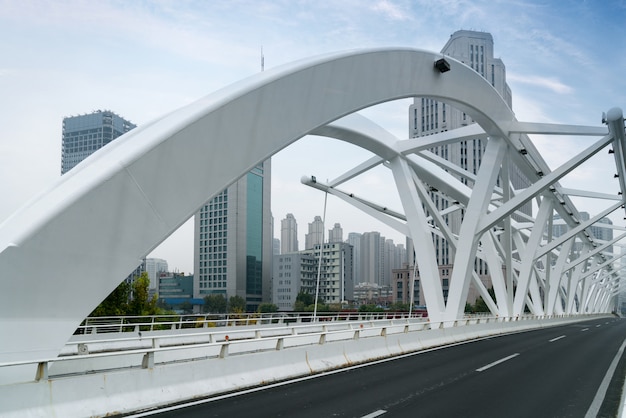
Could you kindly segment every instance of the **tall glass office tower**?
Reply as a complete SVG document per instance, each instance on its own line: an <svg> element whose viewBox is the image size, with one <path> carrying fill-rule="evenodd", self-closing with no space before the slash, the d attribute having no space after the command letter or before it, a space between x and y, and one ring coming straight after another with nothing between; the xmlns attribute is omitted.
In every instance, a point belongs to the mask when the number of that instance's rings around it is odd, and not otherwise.
<svg viewBox="0 0 626 418"><path fill-rule="evenodd" d="M211 294L222 294L228 299L233 296L239 296L245 299L247 311L255 311L260 303L270 301L271 266L272 256L271 179L271 160L267 159L232 185L213 198L195 215L194 284L194 297L201 298Z"/></svg>
<svg viewBox="0 0 626 418"><path fill-rule="evenodd" d="M62 148L61 175L67 172L87 157L96 151L125 133L136 127L136 125L112 112L107 110L103 111L99 110L89 114L67 117L63 119L62 142Z"/></svg>

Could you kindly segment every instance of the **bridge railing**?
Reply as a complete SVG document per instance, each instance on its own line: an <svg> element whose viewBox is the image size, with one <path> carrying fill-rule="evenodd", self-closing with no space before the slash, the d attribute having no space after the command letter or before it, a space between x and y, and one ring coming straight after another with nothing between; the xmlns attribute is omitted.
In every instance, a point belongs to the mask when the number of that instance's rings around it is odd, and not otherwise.
<svg viewBox="0 0 626 418"><path fill-rule="evenodd" d="M376 315L367 315L368 320L348 320L344 318L336 320L282 323L261 327L243 327L232 324L216 327L182 330L178 328L172 333L172 328L163 331L155 330L151 331L121 332L106 335L75 335L72 341L67 342L65 348L59 357L16 362L0 363L0 382L3 372L11 368L37 365L34 380L39 381L68 376L104 372L117 369L132 368L152 368L157 364L225 357L271 350L276 351L309 345L320 345L340 341L358 340L363 338L382 337L419 331L438 329L442 334L451 328L460 328L472 325L493 324L494 328L503 323L547 319L568 318L568 315L536 316L526 316L514 318L501 318L490 316L471 316L449 323L431 323L425 318L392 318L376 319ZM140 322L131 326L147 326L153 322ZM128 323L120 323L121 328L126 328ZM168 321L179 325L181 321Z"/></svg>
<svg viewBox="0 0 626 418"><path fill-rule="evenodd" d="M85 334L123 332L152 331L172 329L207 328L230 326L241 326L301 323L347 321L364 321L385 319L423 318L427 317L426 311L402 312L347 312L318 313L315 317L311 312L254 313L206 314L172 315L137 316L93 317L86 318L76 330L74 334Z"/></svg>

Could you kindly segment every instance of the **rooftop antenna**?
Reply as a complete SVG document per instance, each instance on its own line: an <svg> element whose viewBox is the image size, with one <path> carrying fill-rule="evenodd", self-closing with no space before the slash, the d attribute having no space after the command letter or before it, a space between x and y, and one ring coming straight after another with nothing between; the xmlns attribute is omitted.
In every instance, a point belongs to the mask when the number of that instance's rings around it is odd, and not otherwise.
<svg viewBox="0 0 626 418"><path fill-rule="evenodd" d="M264 61L263 48L261 45L261 70L263 73L264 69Z"/></svg>

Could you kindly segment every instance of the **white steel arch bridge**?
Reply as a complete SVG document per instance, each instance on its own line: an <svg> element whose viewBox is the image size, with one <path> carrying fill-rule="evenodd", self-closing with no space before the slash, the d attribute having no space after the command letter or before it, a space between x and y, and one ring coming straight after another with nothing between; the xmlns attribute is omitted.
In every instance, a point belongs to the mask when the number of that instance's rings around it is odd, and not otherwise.
<svg viewBox="0 0 626 418"><path fill-rule="evenodd" d="M138 262L196 212L209 199L259 163L305 135L322 135L349 142L371 151L375 156L329 184L304 181L347 201L412 238L430 318L437 323L462 317L470 282L474 282L493 313L505 318L519 316L527 307L536 314L608 312L621 286L620 256L606 251L626 236L623 232L610 242L595 240L590 229L598 220L623 207L626 188L624 125L621 109L608 110L605 126L578 126L520 122L489 83L464 64L446 57L450 70L443 73L433 65L442 55L413 49L376 49L331 54L298 62L248 78L130 132L91 156L0 226L0 363L55 356L78 325ZM398 139L355 111L392 100L421 96L443 101L467 113L477 124L422 138ZM558 181L601 150L613 152L622 193L615 195L563 188ZM405 213L397 213L337 189L345 181L383 163L392 171ZM546 165L527 134L597 136L590 147L554 171ZM489 141L477 175L462 170L427 151L435 146L478 137ZM434 233L445 238L455 252L449 297L444 301L432 240ZM464 220L458 234L453 234L428 194L433 191L455 202L451 210L464 210ZM570 196L583 196L609 202L609 207L584 222ZM473 269L477 257L488 263L496 298L491 297ZM523 190L514 190L508 178L509 165L516 165L532 184ZM563 220L568 231L557 238L548 233L556 214ZM535 217L523 215L518 209L532 200L539 209ZM468 178L475 184L471 189L459 179Z"/></svg>

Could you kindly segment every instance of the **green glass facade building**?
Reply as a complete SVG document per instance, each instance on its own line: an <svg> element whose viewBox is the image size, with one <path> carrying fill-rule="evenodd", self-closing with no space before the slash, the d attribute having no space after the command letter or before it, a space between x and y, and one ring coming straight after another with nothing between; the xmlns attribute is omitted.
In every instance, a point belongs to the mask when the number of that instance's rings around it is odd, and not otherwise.
<svg viewBox="0 0 626 418"><path fill-rule="evenodd" d="M194 297L201 298L213 294L222 294L228 299L233 296L241 296L246 302L246 310L255 311L260 303L270 301L271 265L272 260L271 199L271 161L267 160L257 166L233 184L209 201L195 216L194 231Z"/></svg>

